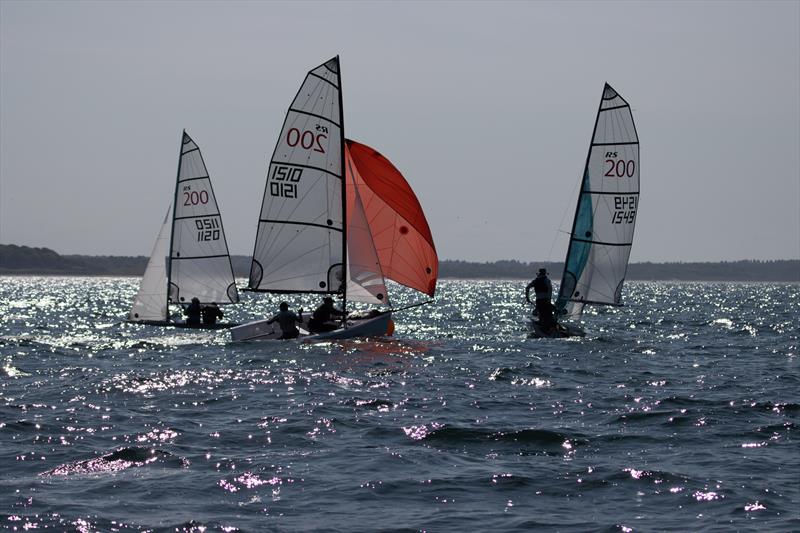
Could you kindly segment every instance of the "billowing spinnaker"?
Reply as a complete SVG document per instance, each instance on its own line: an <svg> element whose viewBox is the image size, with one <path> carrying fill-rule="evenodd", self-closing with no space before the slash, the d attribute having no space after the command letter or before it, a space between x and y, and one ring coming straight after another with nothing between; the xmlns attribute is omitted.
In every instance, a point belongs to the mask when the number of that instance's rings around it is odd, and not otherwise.
<svg viewBox="0 0 800 533"><path fill-rule="evenodd" d="M382 304L389 304L387 292L380 263L375 246L369 224L358 189L355 185L358 173L347 148L345 148L347 205L347 295L348 299L365 303Z"/></svg>
<svg viewBox="0 0 800 533"><path fill-rule="evenodd" d="M167 288L167 255L169 249L172 205L168 209L149 259L131 310L128 316L129 321L165 321L168 317Z"/></svg>
<svg viewBox="0 0 800 533"><path fill-rule="evenodd" d="M639 197L639 142L629 105L610 85L605 85L584 173L562 280L556 306L561 314L579 316L585 303L621 305L621 291L627 268L633 237Z"/></svg>
<svg viewBox="0 0 800 533"><path fill-rule="evenodd" d="M233 303L239 300L221 219L207 170L198 146L184 131L179 167L172 232L169 278L169 295L171 303L189 303L195 296L203 303L215 302L219 304Z"/></svg>
<svg viewBox="0 0 800 533"><path fill-rule="evenodd" d="M343 253L341 131L339 76L338 57L309 72L289 109L269 166L250 273L249 288L260 291L333 293L341 290L343 275L341 267Z"/></svg>
<svg viewBox="0 0 800 533"><path fill-rule="evenodd" d="M438 259L430 230L423 211L415 194L402 175L389 160L372 148L351 140L347 140L348 153L357 171L353 176L361 199L378 255L383 275L387 278L430 295L434 295L438 271Z"/></svg>

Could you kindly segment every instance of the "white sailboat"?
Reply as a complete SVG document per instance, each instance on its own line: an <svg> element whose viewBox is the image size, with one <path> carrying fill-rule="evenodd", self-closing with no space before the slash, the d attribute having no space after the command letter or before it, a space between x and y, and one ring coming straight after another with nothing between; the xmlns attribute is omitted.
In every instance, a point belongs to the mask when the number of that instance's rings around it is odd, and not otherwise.
<svg viewBox="0 0 800 533"><path fill-rule="evenodd" d="M639 200L639 140L629 104L610 85L605 84L586 161L562 277L556 304L556 317L569 319L574 322L559 323L557 328L545 328L537 321L532 322L532 335L539 337L564 337L584 334L583 330L574 323L581 315L585 305L603 305L622 306L621 295L632 245Z"/></svg>
<svg viewBox="0 0 800 533"><path fill-rule="evenodd" d="M345 138L344 133L340 62L338 56L309 71L289 109L269 166L250 273L249 290L274 293L312 293L341 296L344 311L349 300L388 307L390 300L384 279L391 279L430 296L434 294L438 270L438 260L429 227L417 198L403 176L386 158L368 146ZM391 310L384 310L359 319L349 318L336 331L315 335L316 340L383 335L391 328ZM281 335L280 331L260 320L231 329L232 340L273 339Z"/></svg>
<svg viewBox="0 0 800 533"><path fill-rule="evenodd" d="M170 319L169 304L188 305L193 298L198 298L201 304L227 304L239 302L239 298L220 214L205 164L198 146L184 130L182 137L174 198L168 209L127 320L136 323L164 326L184 326L215 329L229 327L233 324L191 325Z"/></svg>

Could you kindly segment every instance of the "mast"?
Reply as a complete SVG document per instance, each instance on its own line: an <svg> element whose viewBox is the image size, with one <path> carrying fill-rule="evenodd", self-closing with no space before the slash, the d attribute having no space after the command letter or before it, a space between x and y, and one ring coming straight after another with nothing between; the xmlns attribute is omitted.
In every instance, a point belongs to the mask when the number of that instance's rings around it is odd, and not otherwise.
<svg viewBox="0 0 800 533"><path fill-rule="evenodd" d="M339 105L340 137L341 151L340 158L341 180L342 227L342 294L343 298L342 307L342 326L346 328L347 283L347 208L345 150L344 118L343 107L342 84L342 75L339 57L337 54L336 61L338 74L339 88Z"/></svg>
<svg viewBox="0 0 800 533"><path fill-rule="evenodd" d="M583 172L581 176L581 183L574 214L573 220L567 252L565 257L564 266L561 283L559 285L559 292L556 302L562 301L563 292L566 280L568 262L573 246L578 215L580 211L580 207L584 192L585 179L588 168L593 147L594 138L603 102L603 97L605 90L608 86L607 81L604 85L604 89L599 103L595 121L592 131L592 135L590 140ZM556 322L561 311L556 304ZM565 298L569 300L569 294Z"/></svg>
<svg viewBox="0 0 800 533"><path fill-rule="evenodd" d="M178 165L177 169L174 194L171 211L171 216L170 243L167 256L167 268L166 315L165 319L168 323L170 319L169 305L170 301L171 270L172 266L172 253L174 233L175 207L177 202L180 176L183 154L183 148L185 137L185 128L182 131L179 149Z"/></svg>

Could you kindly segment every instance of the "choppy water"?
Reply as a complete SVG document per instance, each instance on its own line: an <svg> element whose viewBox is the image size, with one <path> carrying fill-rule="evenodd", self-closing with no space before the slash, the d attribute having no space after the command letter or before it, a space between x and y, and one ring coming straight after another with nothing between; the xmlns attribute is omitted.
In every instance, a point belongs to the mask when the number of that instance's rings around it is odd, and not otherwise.
<svg viewBox="0 0 800 533"><path fill-rule="evenodd" d="M228 344L227 334L121 325L139 282L135 279L3 277L0 286L0 528L99 531L173 530L186 531L390 531L521 531L537 529L568 531L787 531L800 529L799 360L800 286L796 284L629 284L625 296L629 308L602 310L586 317L587 339L527 340L520 282L442 281L436 303L397 315L395 339L304 346L293 342ZM242 321L275 308L277 300L245 294L246 304L226 312ZM413 301L412 293L400 291L395 304Z"/></svg>

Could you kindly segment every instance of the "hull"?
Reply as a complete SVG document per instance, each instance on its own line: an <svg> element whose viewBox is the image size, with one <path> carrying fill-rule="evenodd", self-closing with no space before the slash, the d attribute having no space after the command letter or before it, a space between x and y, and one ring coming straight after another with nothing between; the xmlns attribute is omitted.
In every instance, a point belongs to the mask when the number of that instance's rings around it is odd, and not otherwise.
<svg viewBox="0 0 800 533"><path fill-rule="evenodd" d="M529 338L562 338L578 336L581 337L585 337L585 331L581 328L572 324L558 324L555 329L546 329L541 327L538 320L533 320L529 323L530 329Z"/></svg>
<svg viewBox="0 0 800 533"><path fill-rule="evenodd" d="M376 316L365 318L347 319L347 327L337 329L333 331L311 335L302 340L312 342L317 341L340 340L361 337L375 337L387 335L389 331L391 319L391 312L385 312Z"/></svg>
<svg viewBox="0 0 800 533"><path fill-rule="evenodd" d="M267 323L269 319L263 319L239 325L230 329L231 336L231 340L237 342L241 341L266 340L280 340L282 333L277 322L270 324ZM300 332L300 338L306 337L310 334L307 323L307 318L301 323L297 325Z"/></svg>
<svg viewBox="0 0 800 533"><path fill-rule="evenodd" d="M202 324L189 324L182 322L148 320L138 321L126 320L125 323L153 326L179 328L186 329L213 330L228 329L239 325L235 323L217 323L212 325Z"/></svg>
<svg viewBox="0 0 800 533"><path fill-rule="evenodd" d="M354 338L359 337L373 337L386 335L389 331L391 316L391 311L361 318L352 318L348 319L346 328L340 328L329 332L313 334L309 330L307 320L298 326L300 333L298 340L311 342ZM281 335L281 331L277 323L267 324L267 319L247 323L230 329L232 341L263 341L278 340Z"/></svg>

